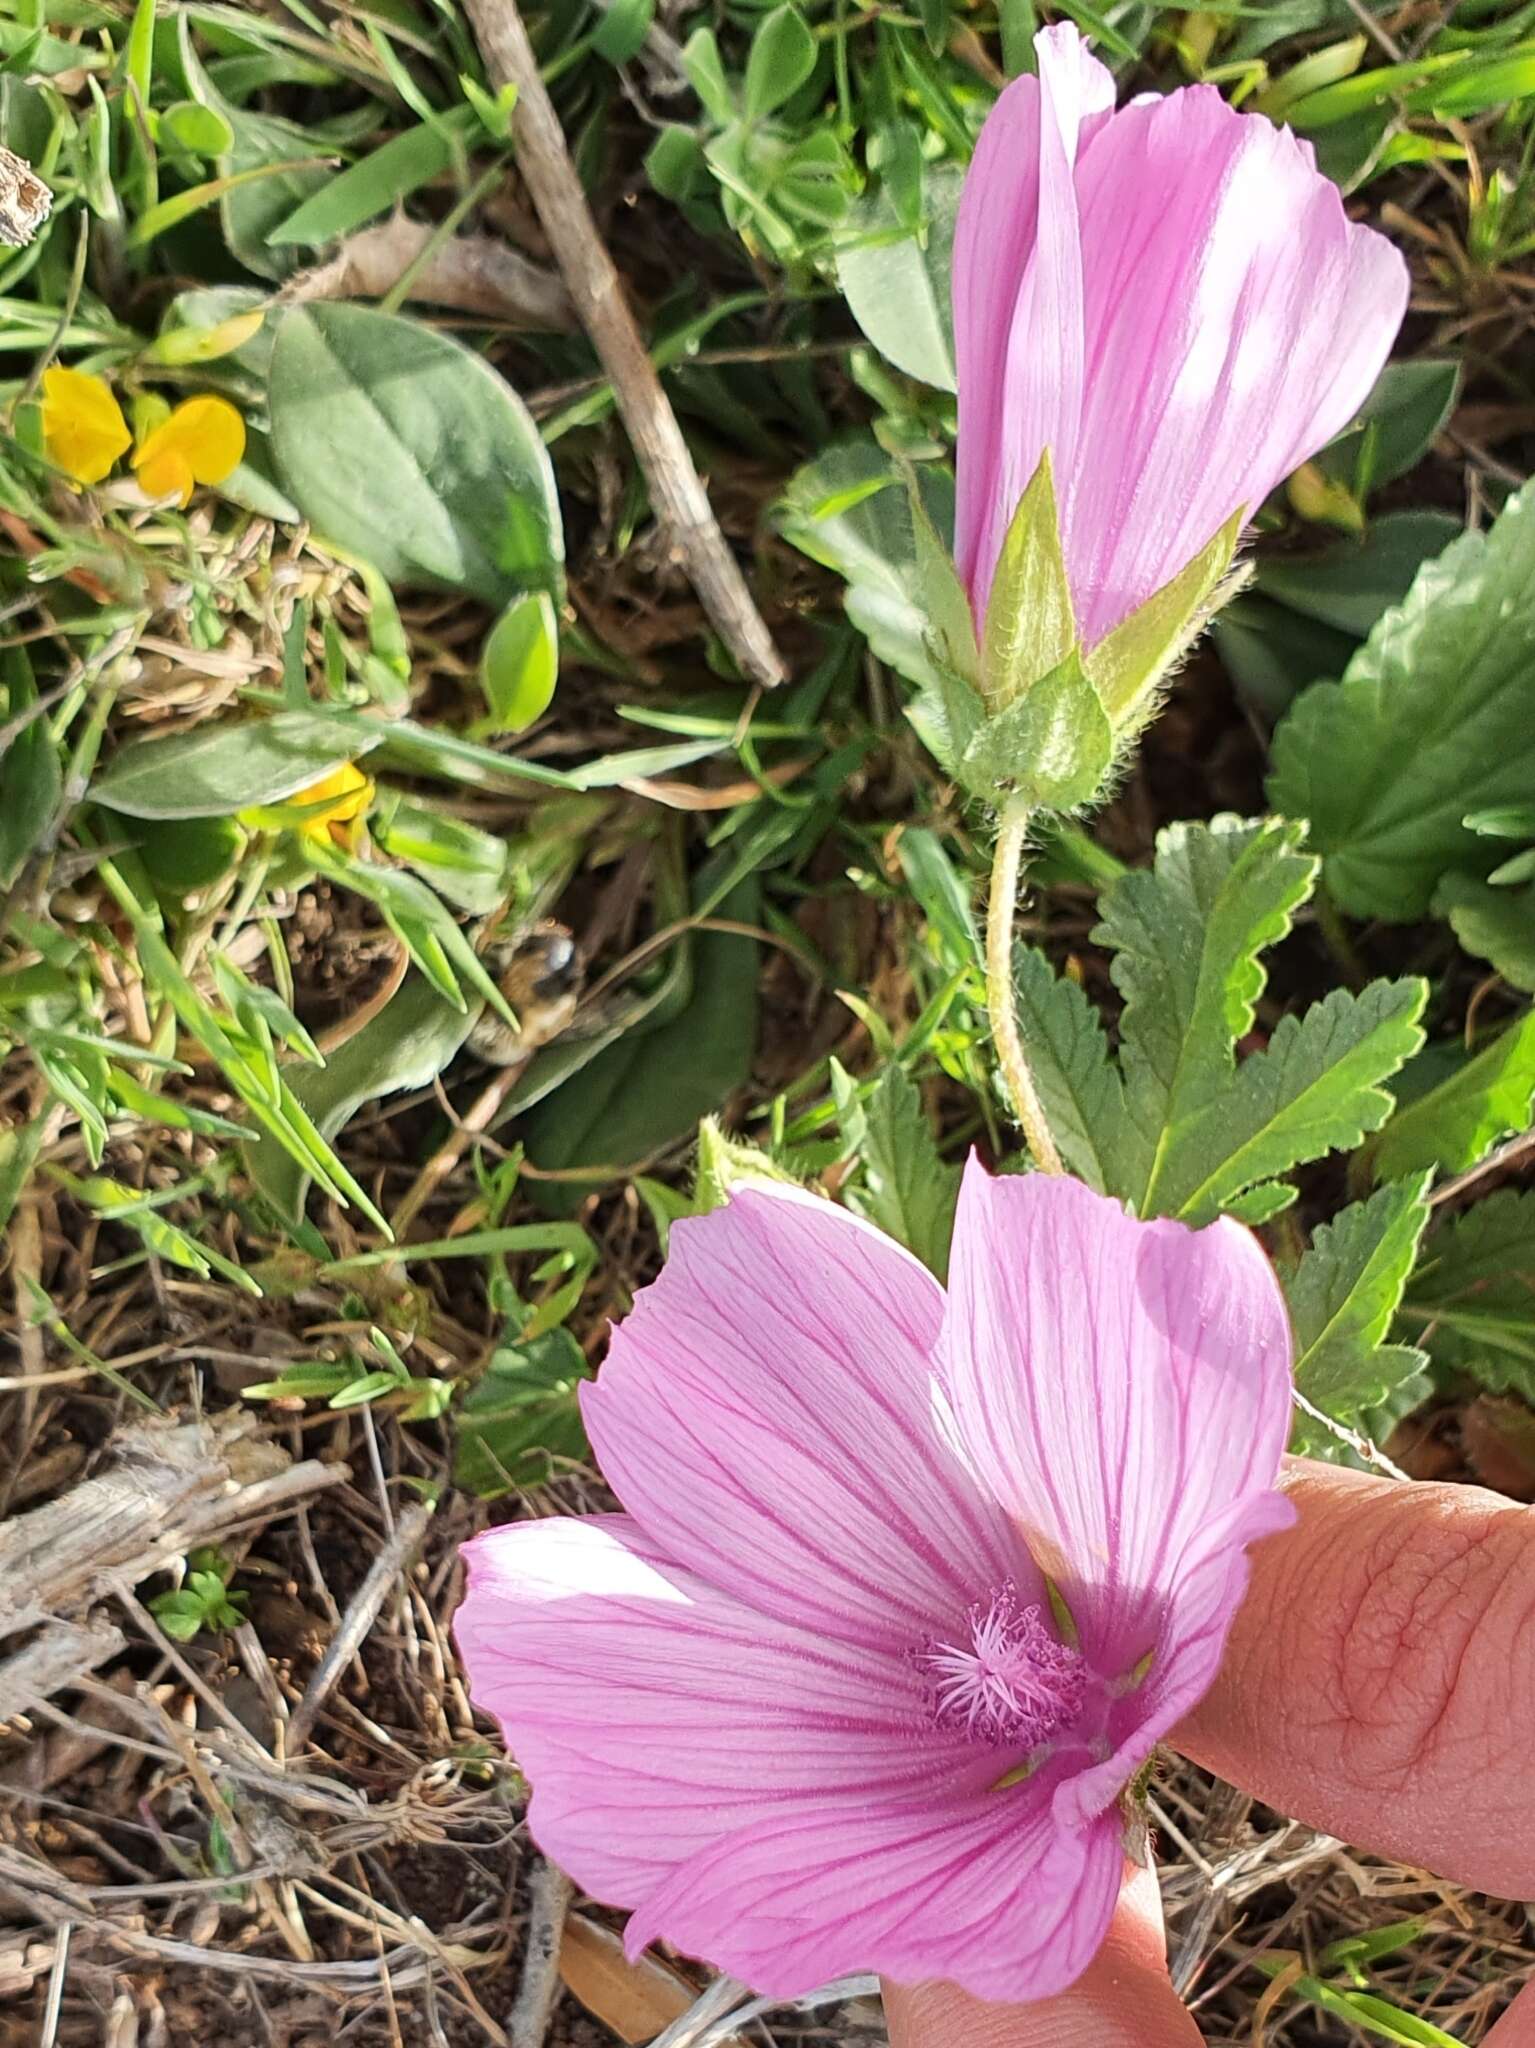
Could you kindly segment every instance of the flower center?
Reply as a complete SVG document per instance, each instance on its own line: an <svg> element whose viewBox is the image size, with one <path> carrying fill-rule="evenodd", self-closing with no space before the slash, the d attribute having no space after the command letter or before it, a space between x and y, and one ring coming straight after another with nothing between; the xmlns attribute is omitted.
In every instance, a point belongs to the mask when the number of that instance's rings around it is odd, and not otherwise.
<svg viewBox="0 0 1535 2048"><path fill-rule="evenodd" d="M933 1641L917 1654L916 1664L929 1685L933 1715L939 1726L956 1729L979 1741L998 1746L1033 1748L1055 1734L1078 1714L1086 1692L1087 1670L1081 1655L1054 1636L1037 1605L1021 1606L1010 1583L968 1610L966 1638L957 1642Z"/></svg>

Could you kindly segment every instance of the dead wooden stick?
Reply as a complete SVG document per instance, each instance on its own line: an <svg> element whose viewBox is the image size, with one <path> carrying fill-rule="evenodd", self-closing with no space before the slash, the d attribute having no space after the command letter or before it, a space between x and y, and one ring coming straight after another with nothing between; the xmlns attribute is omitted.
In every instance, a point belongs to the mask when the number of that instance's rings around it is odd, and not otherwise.
<svg viewBox="0 0 1535 2048"><path fill-rule="evenodd" d="M552 2011L560 1990L559 1961L565 1918L575 1890L571 1881L553 1862L539 1860L529 1881L529 1911L525 1930L523 1964L517 1995L508 2023L511 2048L543 2048Z"/></svg>
<svg viewBox="0 0 1535 2048"><path fill-rule="evenodd" d="M0 1664L0 1723L5 1723L59 1692L124 1649L126 1640L121 1631L107 1622L58 1622L49 1623L20 1651Z"/></svg>
<svg viewBox="0 0 1535 2048"><path fill-rule="evenodd" d="M227 1534L237 1526L348 1478L345 1468L308 1460L295 1465L281 1447L256 1437L257 1419L237 1413L216 1423L143 1422L121 1432L111 1464L59 1498L0 1525L0 1639L49 1620L77 1614L120 1579L131 1585L196 1546Z"/></svg>
<svg viewBox="0 0 1535 2048"><path fill-rule="evenodd" d="M716 520L684 438L622 290L617 271L597 231L557 115L545 89L516 0L467 0L467 9L492 83L517 88L514 127L518 164L579 315L605 368L660 518L670 532L691 581L718 632L747 676L768 687L784 681L787 672Z"/></svg>
<svg viewBox="0 0 1535 2048"><path fill-rule="evenodd" d="M385 1600L416 1551L435 1512L431 1506L417 1502L401 1516L393 1534L368 1571L287 1726L284 1746L289 1757L298 1754L330 1692L372 1627Z"/></svg>

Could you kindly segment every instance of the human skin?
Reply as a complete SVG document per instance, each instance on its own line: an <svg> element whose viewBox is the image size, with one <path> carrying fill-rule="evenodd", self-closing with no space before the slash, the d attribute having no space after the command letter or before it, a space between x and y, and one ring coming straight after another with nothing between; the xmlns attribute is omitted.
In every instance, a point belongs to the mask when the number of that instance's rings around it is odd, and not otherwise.
<svg viewBox="0 0 1535 2048"><path fill-rule="evenodd" d="M1172 1738L1182 1753L1277 1809L1366 1849L1503 1897L1535 1898L1535 1512L1477 1487L1396 1483L1296 1459L1283 1482L1299 1509L1296 1526L1254 1548L1251 1584L1214 1688ZM1068 1992L1028 2007L987 2006L946 1985L885 1988L892 2048L1198 2048L1202 2037L1168 1979L1154 1880L1144 1871L1129 1880L1108 1939L1092 1965ZM1534 1982L1485 2038L1484 2048L1535 2048Z"/></svg>

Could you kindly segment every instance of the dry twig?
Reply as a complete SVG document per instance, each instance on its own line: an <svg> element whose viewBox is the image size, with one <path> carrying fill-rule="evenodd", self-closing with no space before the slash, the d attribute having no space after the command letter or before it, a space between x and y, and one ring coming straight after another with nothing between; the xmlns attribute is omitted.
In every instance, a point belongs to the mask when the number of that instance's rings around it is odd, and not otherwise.
<svg viewBox="0 0 1535 2048"><path fill-rule="evenodd" d="M515 0L468 0L468 10L488 71L496 86L514 85L518 93L515 121L518 162L580 317L604 365L654 501L711 620L749 679L769 687L785 680L785 667L720 529L682 433L624 295L618 273L598 233Z"/></svg>
<svg viewBox="0 0 1535 2048"><path fill-rule="evenodd" d="M524 1958L517 1996L509 2020L510 2048L543 2048L551 2015L560 1990L559 1961L564 1921L575 1890L570 1879L550 1861L540 1861L533 1869L529 1883L529 1912L524 1938Z"/></svg>

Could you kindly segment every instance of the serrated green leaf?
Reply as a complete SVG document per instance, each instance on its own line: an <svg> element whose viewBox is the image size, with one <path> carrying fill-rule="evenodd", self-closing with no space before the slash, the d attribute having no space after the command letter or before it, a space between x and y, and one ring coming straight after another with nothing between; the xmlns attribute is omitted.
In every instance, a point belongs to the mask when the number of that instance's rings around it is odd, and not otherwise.
<svg viewBox="0 0 1535 2048"><path fill-rule="evenodd" d="M1395 1179L1429 1166L1454 1174L1476 1163L1500 1137L1529 1128L1535 1103L1535 1010L1529 1012L1448 1078L1401 1108L1388 1124L1372 1157L1376 1181Z"/></svg>
<svg viewBox="0 0 1535 2048"><path fill-rule="evenodd" d="M1158 681L1181 656L1206 621L1206 608L1231 564L1244 517L1240 509L1184 569L1167 583L1093 648L1087 665L1106 712L1116 729L1137 728L1150 713Z"/></svg>
<svg viewBox="0 0 1535 2048"><path fill-rule="evenodd" d="M862 1105L861 1153L863 1181L849 1193L849 1204L922 1260L941 1281L946 1277L960 1174L959 1167L941 1158L917 1087L897 1066L886 1066Z"/></svg>
<svg viewBox="0 0 1535 2048"><path fill-rule="evenodd" d="M1535 1192L1505 1189L1442 1224L1430 1237L1400 1313L1399 1325L1445 1366L1468 1372L1493 1391L1515 1391L1535 1403Z"/></svg>
<svg viewBox="0 0 1535 2048"><path fill-rule="evenodd" d="M1249 1031L1266 976L1259 955L1287 934L1295 910L1311 891L1318 863L1298 850L1304 827L1279 819L1251 822L1221 816L1207 824L1175 824L1160 835L1153 869L1128 873L1104 892L1095 940L1114 949L1113 978L1126 1002L1120 1033L1126 1116L1104 1142L1113 1149L1112 1185L1130 1200L1155 1207L1160 1148L1168 1131L1199 1112L1234 1071L1234 1043Z"/></svg>
<svg viewBox="0 0 1535 2048"><path fill-rule="evenodd" d="M1015 996L1019 1025L1049 1127L1068 1167L1096 1191L1119 1193L1102 1148L1123 1117L1123 1090L1097 1011L1074 981L1055 975L1044 955L1033 948L1017 947L1014 954Z"/></svg>
<svg viewBox="0 0 1535 2048"><path fill-rule="evenodd" d="M1419 1020L1427 995L1427 983L1415 979L1375 982L1358 995L1340 988L1302 1014L1283 1017L1266 1049L1243 1060L1230 1081L1190 1115L1171 1124L1163 1135L1154 1187L1148 1189L1143 1213L1169 1213L1195 1225L1212 1220L1244 1189L1332 1151L1351 1149L1391 1115L1392 1097L1380 1084L1398 1071L1423 1043Z"/></svg>
<svg viewBox="0 0 1535 2048"><path fill-rule="evenodd" d="M1489 533L1464 535L1420 570L1404 603L1384 614L1338 684L1319 683L1304 692L1275 734L1271 800L1283 813L1310 819L1311 843L1324 855L1328 887L1342 907L1358 915L1408 921L1424 915L1442 875L1453 870L1484 876L1496 863L1496 850L1464 822L1468 813L1526 799L1535 775L1535 490L1526 490L1509 502Z"/></svg>
<svg viewBox="0 0 1535 2048"><path fill-rule="evenodd" d="M968 789L1000 808L1014 798L1034 809L1070 810L1087 803L1099 793L1112 762L1115 735L1077 651L1073 648L1051 673L1043 675L977 727L961 755L957 772Z"/></svg>
<svg viewBox="0 0 1535 2048"><path fill-rule="evenodd" d="M1225 1213L1252 1228L1258 1228L1294 1204L1299 1194L1298 1187L1286 1182L1261 1182L1255 1186L1234 1197L1225 1204Z"/></svg>
<svg viewBox="0 0 1535 2048"><path fill-rule="evenodd" d="M1077 634L1062 545L1050 457L1045 449L1008 526L988 598L981 643L981 684L983 696L994 709L1004 709L1041 678L1057 670L1075 646Z"/></svg>
<svg viewBox="0 0 1535 2048"><path fill-rule="evenodd" d="M1425 1363L1421 1351L1385 1342L1411 1273L1428 1216L1425 1175L1391 1184L1319 1227L1298 1263L1281 1277L1296 1341L1295 1381L1298 1389L1310 1402L1344 1424L1355 1424Z"/></svg>

